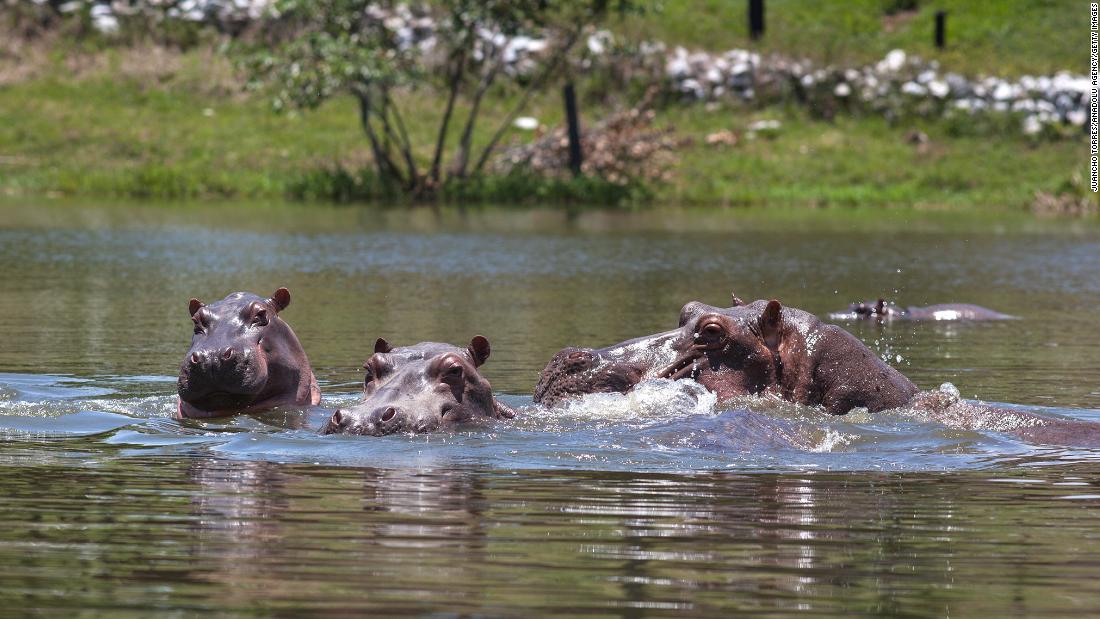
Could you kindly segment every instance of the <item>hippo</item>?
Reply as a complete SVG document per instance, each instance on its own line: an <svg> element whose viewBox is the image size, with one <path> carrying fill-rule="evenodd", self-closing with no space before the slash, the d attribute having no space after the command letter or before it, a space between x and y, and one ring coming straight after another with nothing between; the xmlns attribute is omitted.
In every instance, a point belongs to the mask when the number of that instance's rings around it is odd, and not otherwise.
<svg viewBox="0 0 1100 619"><path fill-rule="evenodd" d="M693 379L718 395L720 401L743 395L772 394L794 403L822 406L829 414L842 415L860 406L873 413L889 409L907 409L951 427L1005 432L1038 444L1100 446L1100 423L1054 418L962 400L954 388L924 391L882 360L850 333L797 308L783 307L777 300L744 303L734 296L732 308L718 308L694 300L681 309L679 328L596 350L569 348L559 351L543 371L536 392L536 402L551 405L568 397L599 392L628 392L638 381L650 378Z"/></svg>
<svg viewBox="0 0 1100 619"><path fill-rule="evenodd" d="M322 434L348 434L380 436L398 433L424 433L477 420L515 417L514 411L494 398L490 384L478 370L490 356L490 342L479 334L464 348L445 343L425 342L403 347L394 347L382 337L376 341L373 354L364 364L364 398L352 407L337 409L322 429Z"/></svg>
<svg viewBox="0 0 1100 619"><path fill-rule="evenodd" d="M600 349L568 347L556 353L541 373L535 388L533 398L535 403L553 405L567 398L593 393L627 393L639 382L656 377L661 368L672 363L677 356L671 345L680 334L679 329L634 339Z"/></svg>
<svg viewBox="0 0 1100 619"><path fill-rule="evenodd" d="M279 288L267 299L245 292L237 292L209 305L193 298L187 307L195 328L192 344L180 367L178 382L178 414L184 418L206 418L259 411L278 406L306 406L320 403L320 391L309 361L295 333L279 314L288 307L291 297L287 288Z"/></svg>
<svg viewBox="0 0 1100 619"><path fill-rule="evenodd" d="M772 393L795 403L823 406L830 414L843 414L856 407L864 407L873 412L905 405L919 390L911 381L883 361L851 334L837 326L825 324L810 313L794 308L785 308L776 300L746 304L734 294L731 307L720 308L693 300L681 309L678 329L639 338L601 349L567 348L556 354L546 366L535 389L535 402L549 405L571 396L597 392L626 392L643 379L691 377L724 400L743 395Z"/></svg>
<svg viewBox="0 0 1100 619"><path fill-rule="evenodd" d="M661 374L673 378L689 376L724 399L740 395L775 393L784 399L798 404L821 405L829 414L844 414L858 407L874 412L906 405L919 390L909 379L887 364L857 338L840 327L823 323L814 315L796 308L783 307L778 300L759 301L726 309L713 308L697 302L689 304L682 310L680 336L672 345L679 355Z"/></svg>
<svg viewBox="0 0 1100 619"><path fill-rule="evenodd" d="M681 328L697 313L708 310L718 312L724 309L694 301L685 305L680 313L678 329L637 338L599 349L567 347L555 354L540 374L533 396L535 404L553 405L565 399L592 393L627 393L638 383L644 380L665 377L673 372L668 369L679 355L672 345L681 335ZM744 302L735 294L731 294L733 307L743 306Z"/></svg>
<svg viewBox="0 0 1100 619"><path fill-rule="evenodd" d="M832 312L828 314L829 318L835 320L870 320L941 321L977 321L1010 320L1016 317L976 305L955 303L930 305L925 307L914 306L900 307L881 298L874 302L869 301L850 304L848 311Z"/></svg>

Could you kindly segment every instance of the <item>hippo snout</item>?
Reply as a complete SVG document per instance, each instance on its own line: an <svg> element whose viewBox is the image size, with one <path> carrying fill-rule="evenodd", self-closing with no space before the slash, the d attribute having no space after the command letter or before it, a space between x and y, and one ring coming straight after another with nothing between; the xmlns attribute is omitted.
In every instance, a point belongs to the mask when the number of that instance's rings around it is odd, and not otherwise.
<svg viewBox="0 0 1100 619"><path fill-rule="evenodd" d="M382 436L399 432L407 428L406 417L400 410L393 406L382 406L365 413L347 409L337 409L323 429L324 434L340 433L378 436Z"/></svg>
<svg viewBox="0 0 1100 619"><path fill-rule="evenodd" d="M182 399L191 403L206 406L218 406L237 405L238 396L246 396L258 392L266 379L264 367L256 362L251 350L230 346L207 349L195 349L188 354L181 368L178 383L178 390Z"/></svg>
<svg viewBox="0 0 1100 619"><path fill-rule="evenodd" d="M368 409L357 408L336 410L322 429L322 434L345 434L375 436L384 436L404 432L423 433L437 429L440 425L440 420L431 414L414 414L411 410L391 405L383 405Z"/></svg>

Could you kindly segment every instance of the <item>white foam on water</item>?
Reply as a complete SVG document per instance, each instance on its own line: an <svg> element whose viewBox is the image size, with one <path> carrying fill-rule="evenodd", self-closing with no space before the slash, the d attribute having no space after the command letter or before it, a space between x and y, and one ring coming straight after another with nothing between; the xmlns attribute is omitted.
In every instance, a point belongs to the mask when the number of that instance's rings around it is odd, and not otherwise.
<svg viewBox="0 0 1100 619"><path fill-rule="evenodd" d="M820 453L827 453L848 445L850 441L849 437L839 431L830 428L825 430L824 434L817 443L809 448L809 451Z"/></svg>
<svg viewBox="0 0 1100 619"><path fill-rule="evenodd" d="M574 418L607 421L653 421L666 422L672 419L704 414L715 414L717 407L717 396L693 380L650 379L641 382L628 394L606 393L589 394L577 399L568 401L554 413Z"/></svg>

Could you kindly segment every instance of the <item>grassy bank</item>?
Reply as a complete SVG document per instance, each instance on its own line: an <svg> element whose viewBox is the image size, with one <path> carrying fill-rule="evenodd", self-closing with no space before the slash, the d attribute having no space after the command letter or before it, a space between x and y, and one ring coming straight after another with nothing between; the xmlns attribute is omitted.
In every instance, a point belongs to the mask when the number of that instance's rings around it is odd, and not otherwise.
<svg viewBox="0 0 1100 619"><path fill-rule="evenodd" d="M118 196L160 198L372 197L354 176L371 162L351 100L336 100L314 112L290 116L274 114L262 98L196 92L187 71L159 83L102 75L73 79L61 73L0 88L0 191L10 195ZM924 120L890 123L880 118L839 118L832 123L811 119L801 109L782 107L759 109L730 105L714 108L694 105L663 109L659 118L693 140L682 152L670 183L645 196L656 202L746 205L843 205L864 203L961 208L970 206L1024 208L1038 191L1057 191L1075 172L1087 178L1085 139L1044 141L1022 136L1013 126L983 127L970 121ZM598 201L614 201L637 194L598 196L605 189L584 181L534 187L523 179L457 188L452 197L470 199L481 195L493 201L574 201L587 195ZM415 144L430 145L437 126L434 104L414 95L406 102ZM559 100L553 96L535 102L530 113L550 126L560 122ZM760 119L780 120L782 127L771 136L750 138L747 126ZM704 136L724 129L738 136L737 145L707 146ZM494 109L485 118L500 117L507 95L488 102ZM910 142L914 130L928 135L927 143ZM339 179L332 170L351 170L351 178ZM481 125L477 136L484 140L491 128ZM602 112L587 107L584 121ZM517 131L513 139L527 139L530 134Z"/></svg>

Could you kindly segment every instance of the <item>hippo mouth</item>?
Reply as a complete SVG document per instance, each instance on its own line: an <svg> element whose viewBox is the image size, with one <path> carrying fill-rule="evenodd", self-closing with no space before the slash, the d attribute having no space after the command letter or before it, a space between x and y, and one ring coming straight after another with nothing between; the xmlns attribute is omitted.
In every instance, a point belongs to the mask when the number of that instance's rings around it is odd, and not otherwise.
<svg viewBox="0 0 1100 619"><path fill-rule="evenodd" d="M684 378L696 379L700 372L698 361L711 351L721 350L724 346L721 342L716 343L705 343L693 344L683 354L670 364L659 370L655 375L659 378L678 380Z"/></svg>
<svg viewBox="0 0 1100 619"><path fill-rule="evenodd" d="M247 394L233 393L225 391L216 391L206 393L199 397L192 397L182 398L187 404L196 409L208 411L219 411L238 410L247 408L252 402L253 398L253 394Z"/></svg>

